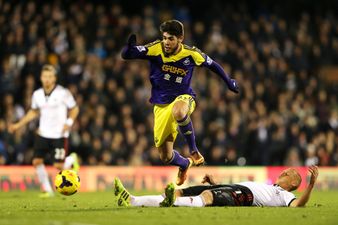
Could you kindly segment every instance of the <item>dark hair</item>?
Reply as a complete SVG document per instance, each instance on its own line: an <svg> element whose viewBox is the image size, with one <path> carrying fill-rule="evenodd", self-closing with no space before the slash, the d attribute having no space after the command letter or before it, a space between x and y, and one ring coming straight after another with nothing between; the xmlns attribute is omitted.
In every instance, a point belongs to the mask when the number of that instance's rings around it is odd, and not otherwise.
<svg viewBox="0 0 338 225"><path fill-rule="evenodd" d="M160 30L162 33L166 32L177 37L183 36L184 34L184 27L182 23L180 21L176 20L171 20L163 22L160 26Z"/></svg>

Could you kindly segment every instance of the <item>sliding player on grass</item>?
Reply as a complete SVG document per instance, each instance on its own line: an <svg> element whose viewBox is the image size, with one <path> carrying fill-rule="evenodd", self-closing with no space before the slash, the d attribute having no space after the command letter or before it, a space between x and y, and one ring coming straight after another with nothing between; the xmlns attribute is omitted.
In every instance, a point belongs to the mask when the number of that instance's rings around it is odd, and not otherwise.
<svg viewBox="0 0 338 225"><path fill-rule="evenodd" d="M115 195L118 199L118 206L146 206L161 207L181 206L194 207L217 206L257 206L280 207L298 207L305 206L309 199L318 175L318 168L315 166L310 166L308 169L311 175L309 183L302 195L298 198L291 192L297 189L301 183L301 177L295 169L290 168L283 171L277 179L275 184L271 185L249 181L230 185L226 184L216 184L211 175L205 175L202 183L208 183L211 185L204 185L194 186L183 189L175 189L173 184L168 184L163 195L133 196L124 188L121 182L117 177L115 180Z"/></svg>

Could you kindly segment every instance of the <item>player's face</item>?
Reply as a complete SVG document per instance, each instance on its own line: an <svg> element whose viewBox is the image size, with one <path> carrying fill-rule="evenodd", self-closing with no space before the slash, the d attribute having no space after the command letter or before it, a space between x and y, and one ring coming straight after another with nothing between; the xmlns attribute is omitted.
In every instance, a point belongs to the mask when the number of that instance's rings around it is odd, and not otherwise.
<svg viewBox="0 0 338 225"><path fill-rule="evenodd" d="M182 44L183 38L184 37L177 37L166 32L163 32L163 37L162 41L164 50L165 53L169 55L177 53L179 50L181 42Z"/></svg>
<svg viewBox="0 0 338 225"><path fill-rule="evenodd" d="M43 70L45 71L42 71L41 75L41 79L42 85L44 88L49 88L55 85L56 81L56 75L51 71Z"/></svg>
<svg viewBox="0 0 338 225"><path fill-rule="evenodd" d="M292 188L293 187L298 187L300 183L300 176L298 172L294 169L290 168L285 170L279 175L277 182L278 183L283 183Z"/></svg>

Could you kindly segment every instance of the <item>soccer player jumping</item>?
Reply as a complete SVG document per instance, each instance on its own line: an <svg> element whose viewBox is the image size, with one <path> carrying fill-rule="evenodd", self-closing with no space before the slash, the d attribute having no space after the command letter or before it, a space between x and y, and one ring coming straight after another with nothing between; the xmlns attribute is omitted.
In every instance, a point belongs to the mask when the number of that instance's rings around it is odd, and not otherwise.
<svg viewBox="0 0 338 225"><path fill-rule="evenodd" d="M208 56L195 47L190 47L182 43L184 39L184 28L182 23L176 20L170 20L160 24L160 30L162 34L162 41L158 40L146 45L136 45L136 34L131 34L126 45L122 51L122 59L144 59L150 61L150 79L152 86L150 102L154 105L154 137L155 145L159 151L161 160L165 163L173 165L179 166L179 170L176 182L177 186L183 184L187 177L187 171L191 165L199 166L204 164L204 158L199 152L196 144L193 125L190 116L195 108L195 94L190 85L194 67L197 66L202 66L206 67L221 77L231 91L238 93L239 89L235 80L230 78L224 71L222 67ZM173 149L174 142L178 133L177 126L184 137L188 144L190 152L190 157L186 158L181 156L179 152Z"/></svg>

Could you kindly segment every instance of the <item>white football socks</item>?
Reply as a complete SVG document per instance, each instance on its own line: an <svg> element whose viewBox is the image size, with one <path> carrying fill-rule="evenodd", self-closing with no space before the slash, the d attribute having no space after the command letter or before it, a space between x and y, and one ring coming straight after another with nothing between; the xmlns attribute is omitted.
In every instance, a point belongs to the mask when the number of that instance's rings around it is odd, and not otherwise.
<svg viewBox="0 0 338 225"><path fill-rule="evenodd" d="M70 155L66 157L64 163L63 168L64 170L71 169L75 160L73 156L71 155Z"/></svg>
<svg viewBox="0 0 338 225"><path fill-rule="evenodd" d="M48 175L46 170L44 164L39 164L41 165L36 166L36 170L39 181L42 186L42 188L45 192L52 193L53 193L53 190L49 181Z"/></svg>
<svg viewBox="0 0 338 225"><path fill-rule="evenodd" d="M174 203L175 206L179 206L196 207L204 207L205 205L203 201L202 197L198 196L191 196L189 197L177 197Z"/></svg>
<svg viewBox="0 0 338 225"><path fill-rule="evenodd" d="M164 199L165 198L161 195L150 195L148 196L130 196L130 202L132 206L144 206L159 207L159 203L163 201Z"/></svg>
<svg viewBox="0 0 338 225"><path fill-rule="evenodd" d="M150 195L146 196L130 196L130 202L132 206L144 206L155 207L159 207L159 205L164 199L165 198L161 195ZM198 196L192 196L190 197L177 197L174 204L176 206L199 207L204 207L205 205L203 200L202 197Z"/></svg>

